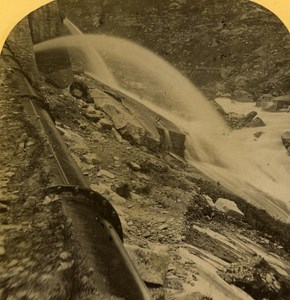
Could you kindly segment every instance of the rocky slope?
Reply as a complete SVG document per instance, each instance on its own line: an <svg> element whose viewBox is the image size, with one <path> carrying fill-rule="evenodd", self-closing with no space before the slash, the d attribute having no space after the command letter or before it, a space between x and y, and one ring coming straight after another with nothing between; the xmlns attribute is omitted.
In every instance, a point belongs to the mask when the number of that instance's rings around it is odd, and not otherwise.
<svg viewBox="0 0 290 300"><path fill-rule="evenodd" d="M59 5L61 10L82 30L86 33L103 33L128 38L146 47L166 59L180 70L189 78L211 99L223 94L231 94L234 98L243 100L256 99L261 95L267 93L275 95L289 93L290 89L289 80L289 35L285 27L276 16L262 7L249 1L242 0L234 1L215 0L191 1L175 1L171 0L151 1L101 1L97 4L91 0L80 1L60 0Z"/></svg>
<svg viewBox="0 0 290 300"><path fill-rule="evenodd" d="M78 78L86 83L92 96L89 103L70 94L69 89L58 89L42 81L37 92L47 103L56 126L79 167L90 183L92 189L100 193L114 205L122 222L125 245L138 270L148 287L153 299L282 299L290 299L290 247L289 226L272 218L267 212L256 208L222 188L218 182L212 182L165 147L155 147L161 143L156 132L145 132L146 124L140 125L121 100L120 96L82 73ZM23 103L31 98L23 95L12 75L19 72L9 65L9 60L1 58L0 69L1 141L4 151L1 158L0 231L0 299L101 299L96 287L92 286L90 269L86 266L77 241L72 236L70 223L61 209L60 197L45 197L44 189L53 182L53 160L43 133L35 128L35 121L23 113ZM185 2L153 1L138 6L136 1L123 3L104 1L102 6L93 6L83 11L70 9L71 19L85 31L98 30L133 38L167 58L194 80L209 94L226 93L239 89L251 93L258 90L251 87L252 81L247 81L247 85L234 84L239 73L236 69L246 76L257 76L250 71L255 60L240 61L240 43L236 45L230 60L225 56L214 60L218 50L225 54L227 47L219 41L237 41L238 32L232 36L228 27L235 23L245 43L249 27L260 28L252 46L256 49L259 37L265 37L274 45L279 39L279 34L270 37L262 32L263 17L270 15L262 11L254 11L254 23L241 22L241 11L250 21L252 12L244 2L210 2L217 9L232 8L226 13L214 15L210 9L204 9L205 1L193 3ZM268 25L271 30L280 28L282 37L284 30L274 18ZM234 61L234 65L228 76L221 78L221 69L231 67ZM275 67L272 78L264 78L265 82L275 81L279 73ZM205 66L212 70L203 78L197 70L206 70ZM180 27L188 29L189 20L196 29L194 35L191 29L180 31ZM217 51L202 54L201 47L209 50L209 45ZM243 51L253 58L256 54L244 46ZM207 36L214 28L214 36L219 38L215 42ZM189 17L191 11L199 15L198 19ZM263 62L270 48L262 51ZM248 72L241 67L246 63L250 64ZM89 27L94 14L94 27ZM81 5L78 1L65 3Z"/></svg>
<svg viewBox="0 0 290 300"><path fill-rule="evenodd" d="M98 83L85 76L80 76L89 86L95 102L88 104L71 96L67 90L61 91L49 86L43 87L42 92L53 108L52 112L57 121L57 126L83 173L89 178L92 188L104 195L115 207L121 219L125 236L125 244L140 273L150 289L154 299L252 299L264 299L287 299L289 291L289 241L284 237L289 226L274 220L266 213L251 206L241 199L227 192L216 183L210 182L184 162L177 159L168 152L152 151L142 145L132 144L116 130L116 125L102 107L102 99L109 96L101 91ZM233 209L233 205L223 210L217 203L223 201L222 197L236 202L241 210ZM118 102L113 98L111 105L119 106Z"/></svg>

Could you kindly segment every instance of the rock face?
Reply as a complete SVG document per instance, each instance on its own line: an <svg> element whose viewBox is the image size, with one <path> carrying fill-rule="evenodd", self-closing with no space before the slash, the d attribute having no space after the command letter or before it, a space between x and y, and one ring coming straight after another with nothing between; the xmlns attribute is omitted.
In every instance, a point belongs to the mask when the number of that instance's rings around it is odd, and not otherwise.
<svg viewBox="0 0 290 300"><path fill-rule="evenodd" d="M16 27L11 31L7 40L7 44L17 60L25 74L30 78L31 82L36 83L38 82L38 76L39 76L34 53L33 50L33 44L29 26L28 17L26 17L20 21Z"/></svg>
<svg viewBox="0 0 290 300"><path fill-rule="evenodd" d="M92 0L57 0L62 10L83 32L110 34L130 39L153 51L167 60L179 69L209 97L216 95L218 91L231 94L235 93L237 100L249 100L256 96L276 91L290 92L289 81L290 75L289 71L290 62L288 54L290 42L286 28L278 18L271 12L255 3L242 0L232 1L228 0L178 1L169 1L162 0L145 2L141 0L131 1L112 0L96 2ZM141 6L143 14L139 12ZM84 10L79 10L80 5Z"/></svg>
<svg viewBox="0 0 290 300"><path fill-rule="evenodd" d="M32 12L28 17L29 23L33 44L39 43L43 41L58 37L66 34L65 28L63 25L59 16L60 15L58 5L55 1ZM68 53L66 49L55 49L57 50L44 51L36 53L35 56L39 71L43 72L52 83L59 87L65 88L72 82L74 78Z"/></svg>
<svg viewBox="0 0 290 300"><path fill-rule="evenodd" d="M231 214L242 217L244 216L243 212L237 207L236 203L230 200L222 198L220 198L216 201L215 206L215 208L220 211L226 213Z"/></svg>
<svg viewBox="0 0 290 300"><path fill-rule="evenodd" d="M282 142L286 149L287 149L288 155L290 155L290 131L286 131L288 132L283 133L281 137Z"/></svg>

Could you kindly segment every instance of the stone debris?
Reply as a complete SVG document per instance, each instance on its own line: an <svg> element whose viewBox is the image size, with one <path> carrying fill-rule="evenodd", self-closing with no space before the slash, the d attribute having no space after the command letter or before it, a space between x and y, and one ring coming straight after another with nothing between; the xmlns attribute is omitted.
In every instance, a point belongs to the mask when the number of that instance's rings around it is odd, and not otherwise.
<svg viewBox="0 0 290 300"><path fill-rule="evenodd" d="M110 179L115 179L116 177L115 175L110 172L106 170L101 169L97 174L98 177L106 177Z"/></svg>

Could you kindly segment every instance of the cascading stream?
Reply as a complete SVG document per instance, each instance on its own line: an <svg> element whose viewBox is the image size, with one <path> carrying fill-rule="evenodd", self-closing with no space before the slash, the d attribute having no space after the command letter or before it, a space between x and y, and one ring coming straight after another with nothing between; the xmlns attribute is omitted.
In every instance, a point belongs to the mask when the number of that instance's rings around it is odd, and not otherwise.
<svg viewBox="0 0 290 300"><path fill-rule="evenodd" d="M255 205L284 220L289 222L290 162L283 160L283 167L275 163L267 164L268 157L261 155L261 149L247 142L245 138L230 131L221 117L212 107L209 102L188 79L167 62L150 51L126 39L103 35L84 35L72 24L71 32L79 35L63 37L44 42L35 46L35 51L42 51L62 47L75 47L82 50L87 60L91 63L89 71L99 80L120 90L176 124L179 128L187 133L187 159L196 167L214 180L218 181L233 192L243 197Z"/></svg>

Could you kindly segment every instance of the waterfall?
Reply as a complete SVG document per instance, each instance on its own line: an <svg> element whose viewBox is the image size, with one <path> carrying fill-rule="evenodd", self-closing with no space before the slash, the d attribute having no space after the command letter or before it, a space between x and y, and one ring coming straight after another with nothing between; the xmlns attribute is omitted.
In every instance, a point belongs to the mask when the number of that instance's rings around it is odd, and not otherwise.
<svg viewBox="0 0 290 300"><path fill-rule="evenodd" d="M187 133L187 157L190 163L214 180L218 181L230 190L257 206L284 220L289 221L289 199L290 163L285 167L281 168L273 163L270 167L254 146L249 146L246 140L232 133L218 113L213 109L209 102L194 85L177 70L167 62L147 49L125 39L104 35L84 35L73 25L69 21L68 25L72 33L77 35L59 38L41 43L35 46L36 51L46 50L50 48L69 47L76 47L82 49L90 63L96 78L105 83L126 93L147 106L152 110L170 120Z"/></svg>
<svg viewBox="0 0 290 300"><path fill-rule="evenodd" d="M101 81L106 84L114 88L119 88L119 86L111 71L108 68L102 57L99 54L91 45L90 41L87 36L82 33L80 29L78 29L67 17L63 21L64 24L68 29L72 35L78 35L78 43L75 47L82 51L83 55L83 61L85 66L86 72L90 73L91 76L97 80Z"/></svg>

